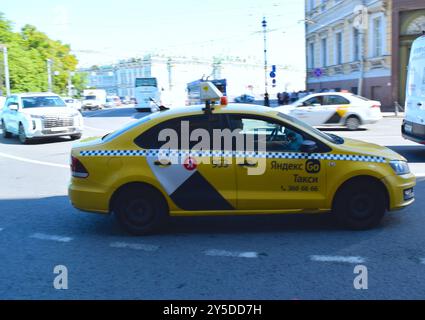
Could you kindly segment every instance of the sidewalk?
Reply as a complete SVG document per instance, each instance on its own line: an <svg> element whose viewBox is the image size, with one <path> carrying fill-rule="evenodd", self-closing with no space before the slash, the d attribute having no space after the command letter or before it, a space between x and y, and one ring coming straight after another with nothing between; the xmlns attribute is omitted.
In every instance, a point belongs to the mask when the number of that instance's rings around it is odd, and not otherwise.
<svg viewBox="0 0 425 320"><path fill-rule="evenodd" d="M399 112L398 115L398 117L395 112L382 112L383 117L390 118L388 117L397 118L403 118L405 117L405 113L403 112Z"/></svg>

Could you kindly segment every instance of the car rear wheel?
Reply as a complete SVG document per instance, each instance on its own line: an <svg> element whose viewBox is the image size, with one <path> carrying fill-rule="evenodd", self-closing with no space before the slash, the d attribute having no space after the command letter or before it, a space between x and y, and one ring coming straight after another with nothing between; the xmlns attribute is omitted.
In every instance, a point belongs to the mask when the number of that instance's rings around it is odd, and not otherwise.
<svg viewBox="0 0 425 320"><path fill-rule="evenodd" d="M4 122L4 120L2 120L1 123L2 134L3 138L4 138L6 139L11 138L12 134L6 130L6 126Z"/></svg>
<svg viewBox="0 0 425 320"><path fill-rule="evenodd" d="M29 141L29 139L27 138L23 124L21 123L19 126L19 131L18 135L19 141L23 144L27 144Z"/></svg>
<svg viewBox="0 0 425 320"><path fill-rule="evenodd" d="M359 118L355 116L350 116L346 121L346 127L351 131L357 131L361 124L361 122Z"/></svg>
<svg viewBox="0 0 425 320"><path fill-rule="evenodd" d="M378 226L385 214L386 210L386 199L384 189L378 184L368 180L361 180L350 183L342 188L338 193L334 205L334 211L340 223L346 228L354 230L364 230L371 229Z"/></svg>
<svg viewBox="0 0 425 320"><path fill-rule="evenodd" d="M145 235L154 233L161 226L168 214L168 206L160 193L152 188L142 185L134 185L122 188L113 201L112 210L121 226L128 232L135 235Z"/></svg>

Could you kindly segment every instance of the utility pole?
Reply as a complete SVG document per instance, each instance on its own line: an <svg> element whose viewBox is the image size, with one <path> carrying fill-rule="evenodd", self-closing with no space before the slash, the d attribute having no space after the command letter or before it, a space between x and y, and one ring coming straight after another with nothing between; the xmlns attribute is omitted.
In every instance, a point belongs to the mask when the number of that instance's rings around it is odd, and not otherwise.
<svg viewBox="0 0 425 320"><path fill-rule="evenodd" d="M1 47L3 49L4 65L5 81L6 93L8 97L11 94L10 85L9 69L8 62L8 50L6 45L2 44L0 44L0 49Z"/></svg>
<svg viewBox="0 0 425 320"><path fill-rule="evenodd" d="M366 51L365 36L367 28L368 18L368 11L366 5L366 1L362 0L362 5L359 7L360 11L358 14L360 15L358 23L357 28L359 34L359 38L360 62L360 72L358 84L358 95L362 96L363 94L364 81L365 69Z"/></svg>
<svg viewBox="0 0 425 320"><path fill-rule="evenodd" d="M72 97L73 89L72 78L74 74L72 73L74 72L69 72L68 83L68 96L71 97Z"/></svg>
<svg viewBox="0 0 425 320"><path fill-rule="evenodd" d="M267 22L265 17L264 16L262 23L264 38L264 61L265 81L265 88L264 105L269 108L270 104L268 89L268 71L267 44Z"/></svg>
<svg viewBox="0 0 425 320"><path fill-rule="evenodd" d="M53 92L53 88L52 73L52 61L51 59L47 59L47 64L48 82L48 92Z"/></svg>

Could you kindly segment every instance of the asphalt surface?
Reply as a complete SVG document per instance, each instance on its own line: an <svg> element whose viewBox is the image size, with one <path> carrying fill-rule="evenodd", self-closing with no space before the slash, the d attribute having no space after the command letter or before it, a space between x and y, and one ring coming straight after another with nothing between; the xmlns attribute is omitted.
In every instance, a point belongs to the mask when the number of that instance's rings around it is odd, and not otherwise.
<svg viewBox="0 0 425 320"><path fill-rule="evenodd" d="M418 178L417 202L406 210L387 215L380 228L365 232L341 231L330 215L318 216L209 217L197 218L173 218L160 234L147 237L131 237L117 226L113 217L82 213L72 208L67 197L69 152L73 143L65 138L20 145L17 139L6 140L0 138L0 299L7 299L291 299L425 299L425 235L423 228L425 221L425 178ZM411 162L412 170L420 177L425 177L425 147L403 140L400 136L401 118L385 118L381 123L353 133L340 129L330 129L334 133L386 145L403 154ZM102 135L140 117L131 107L85 113L86 136ZM355 267L360 264L368 268L368 290L356 290L353 285ZM68 271L68 290L54 289L54 268L59 265L66 266Z"/></svg>

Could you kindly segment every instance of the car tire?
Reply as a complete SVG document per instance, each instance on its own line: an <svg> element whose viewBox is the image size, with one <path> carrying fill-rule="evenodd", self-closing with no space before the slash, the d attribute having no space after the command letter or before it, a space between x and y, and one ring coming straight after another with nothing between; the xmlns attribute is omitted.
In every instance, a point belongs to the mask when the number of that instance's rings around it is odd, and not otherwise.
<svg viewBox="0 0 425 320"><path fill-rule="evenodd" d="M2 134L3 138L8 139L12 137L12 134L6 130L6 126L4 122L4 120L2 120L1 123Z"/></svg>
<svg viewBox="0 0 425 320"><path fill-rule="evenodd" d="M19 140L21 143L22 144L28 144L30 140L30 139L27 138L24 127L22 123L19 124L19 129L18 136Z"/></svg>
<svg viewBox="0 0 425 320"><path fill-rule="evenodd" d="M377 227L380 223L386 212L386 196L382 186L373 181L367 180L359 180L350 182L339 191L336 197L333 210L340 224L346 228L353 230L367 230Z"/></svg>
<svg viewBox="0 0 425 320"><path fill-rule="evenodd" d="M81 133L79 134L72 135L70 136L71 140L77 140L81 139L82 135Z"/></svg>
<svg viewBox="0 0 425 320"><path fill-rule="evenodd" d="M346 127L351 131L356 131L360 127L361 123L360 119L356 116L350 116L346 121Z"/></svg>
<svg viewBox="0 0 425 320"><path fill-rule="evenodd" d="M129 233L138 236L147 235L156 232L163 223L169 212L168 206L165 200L160 193L153 188L148 186L135 184L122 188L114 198L112 206L112 211L116 217L120 225Z"/></svg>

